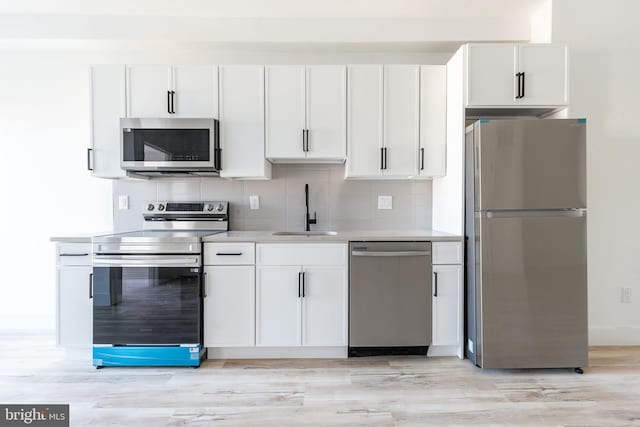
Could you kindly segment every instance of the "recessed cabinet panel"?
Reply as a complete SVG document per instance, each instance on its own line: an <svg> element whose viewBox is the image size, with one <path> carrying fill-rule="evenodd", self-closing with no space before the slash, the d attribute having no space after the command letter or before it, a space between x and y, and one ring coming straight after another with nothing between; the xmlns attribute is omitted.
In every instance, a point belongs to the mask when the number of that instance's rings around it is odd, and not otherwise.
<svg viewBox="0 0 640 427"><path fill-rule="evenodd" d="M433 307L433 320L432 345L452 346L460 344L461 330L461 321L463 317L462 308L462 265L433 265L433 295L432 299Z"/></svg>
<svg viewBox="0 0 640 427"><path fill-rule="evenodd" d="M258 266L256 272L256 346L301 346L301 296L300 267L288 267Z"/></svg>
<svg viewBox="0 0 640 427"><path fill-rule="evenodd" d="M516 67L517 44L470 44L467 48L466 95L466 106L512 106L517 105L516 92Z"/></svg>
<svg viewBox="0 0 640 427"><path fill-rule="evenodd" d="M346 303L347 293L346 272L344 267L304 267L303 293L302 304L302 346L347 346L346 329Z"/></svg>
<svg viewBox="0 0 640 427"><path fill-rule="evenodd" d="M266 111L266 141L268 158L282 159L305 158L304 133L305 125L305 66L270 66L265 68Z"/></svg>
<svg viewBox="0 0 640 427"><path fill-rule="evenodd" d="M347 107L348 155L346 167L346 177L372 177L380 175L382 171L381 167L383 140L383 67L376 65L356 65L348 67L348 88Z"/></svg>
<svg viewBox="0 0 640 427"><path fill-rule="evenodd" d="M91 276L92 268L88 266L58 266L57 271L58 304L57 308L58 324L57 336L58 344L62 346L90 346L92 342L92 328L93 320L91 290Z"/></svg>
<svg viewBox="0 0 640 427"><path fill-rule="evenodd" d="M567 104L567 50L565 45L537 44L521 44L518 48L519 71L524 72L524 80L523 97L518 101L522 105L540 106L549 105L562 105Z"/></svg>
<svg viewBox="0 0 640 427"><path fill-rule="evenodd" d="M308 133L307 140L307 159L343 160L346 156L346 66L320 66L308 66L306 70L306 118Z"/></svg>
<svg viewBox="0 0 640 427"><path fill-rule="evenodd" d="M170 93L172 85L172 67L169 65L128 65L127 70L127 117L171 117L171 98Z"/></svg>
<svg viewBox="0 0 640 427"><path fill-rule="evenodd" d="M173 67L174 112L173 117L182 117L195 118L199 117L208 118L218 118L218 67L209 65L177 65Z"/></svg>
<svg viewBox="0 0 640 427"><path fill-rule="evenodd" d="M404 177L411 177L416 175L418 171L419 131L419 66L409 65L386 65L384 69L384 130L385 166L383 171L384 175Z"/></svg>
<svg viewBox="0 0 640 427"><path fill-rule="evenodd" d="M420 140L419 163L419 176L428 178L444 176L446 160L446 66L420 66Z"/></svg>

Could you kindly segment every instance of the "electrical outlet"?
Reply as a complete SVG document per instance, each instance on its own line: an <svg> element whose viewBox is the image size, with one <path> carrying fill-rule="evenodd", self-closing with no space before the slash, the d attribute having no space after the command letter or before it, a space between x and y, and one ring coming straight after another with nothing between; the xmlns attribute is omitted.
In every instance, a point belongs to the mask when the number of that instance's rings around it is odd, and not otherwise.
<svg viewBox="0 0 640 427"><path fill-rule="evenodd" d="M119 210L128 210L129 208L129 199L128 195L119 195L118 198L118 206Z"/></svg>
<svg viewBox="0 0 640 427"><path fill-rule="evenodd" d="M632 301L632 288L628 287L624 287L622 288L621 297L621 302L624 303L631 303Z"/></svg>
<svg viewBox="0 0 640 427"><path fill-rule="evenodd" d="M378 198L378 209L381 210L387 210L392 209L392 196L385 196L379 195Z"/></svg>
<svg viewBox="0 0 640 427"><path fill-rule="evenodd" d="M250 209L253 210L258 210L260 207L260 199L258 195L251 195L250 197L249 195Z"/></svg>

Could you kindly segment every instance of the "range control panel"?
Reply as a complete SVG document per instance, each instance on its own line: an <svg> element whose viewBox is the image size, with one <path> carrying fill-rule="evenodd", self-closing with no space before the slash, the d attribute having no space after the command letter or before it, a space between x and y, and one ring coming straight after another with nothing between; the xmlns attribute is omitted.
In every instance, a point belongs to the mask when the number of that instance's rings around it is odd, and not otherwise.
<svg viewBox="0 0 640 427"><path fill-rule="evenodd" d="M162 214L201 214L222 215L226 215L228 211L228 202L213 201L193 202L180 202L158 201L145 202L143 215Z"/></svg>

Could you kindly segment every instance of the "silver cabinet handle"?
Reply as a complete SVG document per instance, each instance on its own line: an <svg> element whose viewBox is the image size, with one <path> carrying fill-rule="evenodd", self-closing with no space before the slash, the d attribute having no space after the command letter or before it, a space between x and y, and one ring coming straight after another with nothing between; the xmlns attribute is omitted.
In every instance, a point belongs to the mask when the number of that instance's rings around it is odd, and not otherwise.
<svg viewBox="0 0 640 427"><path fill-rule="evenodd" d="M430 256L432 252L428 251L355 251L355 250L351 252L353 256L366 257L405 257L426 256Z"/></svg>

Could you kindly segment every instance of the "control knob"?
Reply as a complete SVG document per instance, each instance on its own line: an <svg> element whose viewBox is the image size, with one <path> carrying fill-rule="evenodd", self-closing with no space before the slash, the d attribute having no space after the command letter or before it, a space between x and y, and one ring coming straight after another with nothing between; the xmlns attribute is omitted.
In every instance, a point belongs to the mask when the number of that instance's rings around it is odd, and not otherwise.
<svg viewBox="0 0 640 427"><path fill-rule="evenodd" d="M206 210L210 212L211 211L213 211L214 207L212 204L207 204L205 207Z"/></svg>
<svg viewBox="0 0 640 427"><path fill-rule="evenodd" d="M160 211L164 211L165 207L165 205L163 204L159 204L158 206L158 210Z"/></svg>
<svg viewBox="0 0 640 427"><path fill-rule="evenodd" d="M149 205L148 203L147 210L152 211L153 211L155 207L154 205L150 203Z"/></svg>
<svg viewBox="0 0 640 427"><path fill-rule="evenodd" d="M225 209L224 208L223 204L219 204L216 206L216 210L219 212L221 212Z"/></svg>

